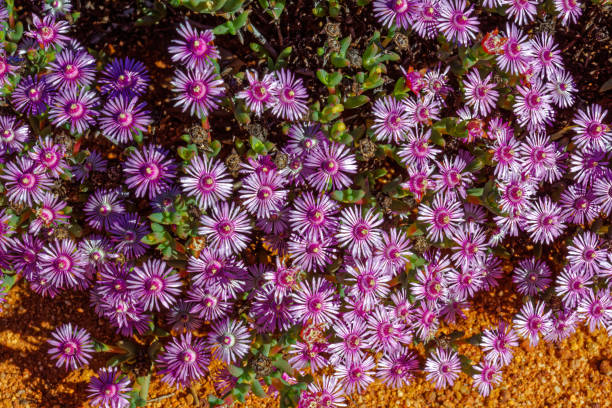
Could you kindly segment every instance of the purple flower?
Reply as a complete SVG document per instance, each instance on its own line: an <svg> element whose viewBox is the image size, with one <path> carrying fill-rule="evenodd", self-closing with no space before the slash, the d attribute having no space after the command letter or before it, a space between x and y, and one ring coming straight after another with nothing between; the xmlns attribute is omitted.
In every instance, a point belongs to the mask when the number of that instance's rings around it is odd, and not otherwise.
<svg viewBox="0 0 612 408"><path fill-rule="evenodd" d="M98 377L92 377L88 388L90 403L94 406L108 408L126 408L130 406L128 394L131 390L129 377L125 376L115 367L105 367L98 370Z"/></svg>
<svg viewBox="0 0 612 408"><path fill-rule="evenodd" d="M423 38L435 38L438 34L438 26L437 22L440 14L440 0L423 0L416 3L416 9L413 15L412 28Z"/></svg>
<svg viewBox="0 0 612 408"><path fill-rule="evenodd" d="M442 348L438 348L426 359L424 371L427 373L426 376L427 380L435 382L435 388L444 388L448 386L452 386L455 381L459 376L461 369L461 364L456 352L452 350L447 350Z"/></svg>
<svg viewBox="0 0 612 408"><path fill-rule="evenodd" d="M71 88L67 88L63 91L57 94L49 113L49 116L55 126L59 127L69 122L71 133L82 133L86 130L95 125L96 122L95 117L99 114L95 109L99 103L99 99L93 91L89 91L83 88L79 90L75 87Z"/></svg>
<svg viewBox="0 0 612 408"><path fill-rule="evenodd" d="M539 338L538 334L546 335L550 331L552 327L551 312L545 310L545 305L541 302L534 303L530 301L524 304L519 313L514 320L514 328L519 335L524 338L529 340L530 346L535 347L539 342Z"/></svg>
<svg viewBox="0 0 612 408"><path fill-rule="evenodd" d="M276 296L269 286L265 286L256 292L254 301L250 311L250 315L255 321L255 327L258 332L266 332L270 333L276 331L285 331L294 324L289 308L292 303L290 296Z"/></svg>
<svg viewBox="0 0 612 408"><path fill-rule="evenodd" d="M436 242L442 241L444 237L450 237L456 230L460 223L464 221L464 214L460 202L450 199L446 199L438 193L435 197L431 207L423 203L419 207L417 220L428 223L427 233L428 237Z"/></svg>
<svg viewBox="0 0 612 408"><path fill-rule="evenodd" d="M387 234L386 230L382 232L382 244L379 248L375 248L375 258L385 269L390 275L394 276L398 273L403 270L408 260L408 256L411 255L410 248L410 240L402 231L392 227Z"/></svg>
<svg viewBox="0 0 612 408"><path fill-rule="evenodd" d="M579 322L578 313L573 310L561 310L555 315L553 317L552 329L545 335L544 339L547 341L560 342L567 338L575 332Z"/></svg>
<svg viewBox="0 0 612 408"><path fill-rule="evenodd" d="M50 284L59 289L64 288L71 288L77 286L84 277L86 261L81 253L77 251L77 246L75 242L69 239L63 239L52 243L42 249L38 256L38 270L40 277L46 280Z"/></svg>
<svg viewBox="0 0 612 408"><path fill-rule="evenodd" d="M398 152L398 156L402 159L402 161L407 167L414 163L421 168L428 165L431 160L435 160L436 155L441 151L431 145L431 128L424 132L420 127L416 128L411 128L407 134L406 142L402 144L402 149Z"/></svg>
<svg viewBox="0 0 612 408"><path fill-rule="evenodd" d="M532 204L531 208L526 213L524 219L524 228L529 233L532 240L536 243L544 243L549 244L553 242L555 238L559 236L565 228L564 218L561 214L561 208L556 204L547 196L545 196Z"/></svg>
<svg viewBox="0 0 612 408"><path fill-rule="evenodd" d="M54 15L48 14L41 19L38 15L32 13L32 22L35 27L31 30L26 32L25 35L35 39L41 48L46 49L49 47L58 45L62 47L69 41L69 37L65 35L68 31L70 26L67 21L62 20L56 21Z"/></svg>
<svg viewBox="0 0 612 408"><path fill-rule="evenodd" d="M233 320L227 318L212 324L212 331L209 335L208 344L214 357L220 359L228 364L232 364L238 362L249 352L250 338L247 328L242 322Z"/></svg>
<svg viewBox="0 0 612 408"><path fill-rule="evenodd" d="M5 152L9 153L16 152L22 149L23 143L28 141L30 133L28 126L23 124L14 117L10 116L0 116L0 152Z"/></svg>
<svg viewBox="0 0 612 408"><path fill-rule="evenodd" d="M517 287L517 291L521 294L529 296L533 296L546 290L549 286L551 282L551 273L550 269L546 263L533 257L528 259L524 259L520 261L518 267L514 268L512 280Z"/></svg>
<svg viewBox="0 0 612 408"><path fill-rule="evenodd" d="M146 132L148 127L152 122L151 118L144 102L139 102L136 96L130 98L122 95L119 95L108 100L100 114L99 124L103 134L110 140L115 143L127 143L133 140L134 134L141 132Z"/></svg>
<svg viewBox="0 0 612 408"><path fill-rule="evenodd" d="M335 239L328 237L324 238L321 236L309 234L303 235L293 234L288 244L288 251L292 258L295 265L303 269L307 272L323 271L328 266L332 263L336 256L337 249Z"/></svg>
<svg viewBox="0 0 612 408"><path fill-rule="evenodd" d="M328 365L328 360L323 354L326 350L326 345L323 343L304 343L299 341L293 345L289 351L289 355L291 356L288 361L291 366L296 369L302 371L309 365L312 372L318 371Z"/></svg>
<svg viewBox="0 0 612 408"><path fill-rule="evenodd" d="M286 183L285 179L275 171L271 171L266 173L254 173L246 177L243 181L242 188L240 192L240 199L245 201L243 203L249 213L258 217L256 218L264 218L268 217L273 213L280 210L285 204L287 194L287 190L283 189Z"/></svg>
<svg viewBox="0 0 612 408"><path fill-rule="evenodd" d="M101 92L112 98L116 97L120 95L129 98L141 95L146 91L149 81L149 77L147 69L143 63L131 59L129 57L122 59L115 59L107 65L101 74L100 82L101 86Z"/></svg>
<svg viewBox="0 0 612 408"><path fill-rule="evenodd" d="M570 172L575 173L573 177L576 182L585 185L591 185L595 184L594 189L596 188L598 179L605 178L605 173L609 164L606 151L595 149L586 149L585 151L579 150L575 151L571 156Z"/></svg>
<svg viewBox="0 0 612 408"><path fill-rule="evenodd" d="M353 184L350 175L357 173L357 165L354 156L346 146L333 142L328 144L324 144L307 156L304 166L306 171L306 178L313 188L321 192L331 189L335 189L340 190Z"/></svg>
<svg viewBox="0 0 612 408"><path fill-rule="evenodd" d="M405 30L409 29L412 22L413 16L418 6L418 2L410 0L376 0L373 4L374 13L379 22L386 28L390 28L395 25Z"/></svg>
<svg viewBox="0 0 612 408"><path fill-rule="evenodd" d="M294 78L294 74L288 70L282 69L279 71L275 71L278 86L270 90L274 98L270 103L272 113L276 116L284 120L296 121L304 117L308 112L308 107L306 104L308 97L307 91L300 78Z"/></svg>
<svg viewBox="0 0 612 408"><path fill-rule="evenodd" d="M472 183L474 178L472 174L465 170L471 157L467 154L460 154L452 160L445 156L437 164L439 174L434 175L433 179L435 183L435 190L443 193L446 198L453 198L460 197L465 198L467 194L466 188Z"/></svg>
<svg viewBox="0 0 612 408"><path fill-rule="evenodd" d="M506 15L508 15L510 19L520 25L528 23L532 21L537 13L537 6L538 4L536 0L501 0L502 5L506 5L510 6L506 10Z"/></svg>
<svg viewBox="0 0 612 408"><path fill-rule="evenodd" d="M496 329L485 329L483 332L480 345L485 353L485 359L498 366L504 366L509 364L513 357L513 353L512 348L518 347L518 337L512 327L501 321Z"/></svg>
<svg viewBox="0 0 612 408"><path fill-rule="evenodd" d="M594 196L593 203L601 208L599 209L609 216L612 212L612 172L608 171L603 175L595 181L592 192Z"/></svg>
<svg viewBox="0 0 612 408"><path fill-rule="evenodd" d="M56 143L48 136L43 139L39 139L30 152L28 152L30 157L36 164L36 171L47 172L53 177L58 178L68 168L65 159L66 152L64 146Z"/></svg>
<svg viewBox="0 0 612 408"><path fill-rule="evenodd" d="M78 328L77 326L73 327L71 323L67 323L55 329L52 334L52 338L47 341L52 346L48 352L52 358L58 360L56 364L57 367L64 365L65 368L75 370L80 367L89 363L91 359L91 355L94 351L93 342L89 333L84 329Z"/></svg>
<svg viewBox="0 0 612 408"><path fill-rule="evenodd" d="M355 258L363 259L371 256L374 248L379 248L382 244L382 240L381 231L379 227L383 221L378 212L371 208L363 215L363 211L361 206L353 206L342 211L340 219L340 226L336 234L336 238L341 246L346 247Z"/></svg>
<svg viewBox="0 0 612 408"><path fill-rule="evenodd" d="M208 367L210 360L203 338L192 338L192 334L189 332L185 334L181 334L180 338L175 337L165 346L164 351L157 357L157 363L160 369L159 373L164 375L162 381L170 385L188 387L203 377L208 371Z"/></svg>
<svg viewBox="0 0 612 408"><path fill-rule="evenodd" d="M466 76L463 84L466 99L469 106L473 107L476 112L483 116L487 116L495 106L500 93L492 88L496 87L496 82L491 82L492 74L491 72L486 78L481 79L478 69L472 69Z"/></svg>
<svg viewBox="0 0 612 408"><path fill-rule="evenodd" d="M612 318L612 299L607 289L601 289L596 292L589 291L580 302L577 309L577 312L580 318L585 321L589 328L589 331L593 332L598 328L605 328L606 326Z"/></svg>
<svg viewBox="0 0 612 408"><path fill-rule="evenodd" d="M410 97L404 99L403 101L405 109L411 120L413 126L422 125L427 126L431 125L431 121L440 119L439 115L440 109L440 104L430 95L425 95L427 96L414 98Z"/></svg>
<svg viewBox="0 0 612 408"><path fill-rule="evenodd" d="M11 243L12 245L8 248L9 252L6 258L7 258L15 271L30 281L36 276L38 275L38 268L37 257L44 245L43 241L38 238L28 234L29 233L23 233L20 238L13 239ZM3 235L3 242L7 244L10 234L10 229L8 233L5 226L4 228Z"/></svg>
<svg viewBox="0 0 612 408"><path fill-rule="evenodd" d="M454 252L451 258L455 263L455 264L464 268L480 263L484 257L485 253L489 246L487 242L487 238L482 227L472 224L467 224L456 229L452 234L452 239L457 245L452 248Z"/></svg>
<svg viewBox="0 0 612 408"><path fill-rule="evenodd" d="M249 82L249 86L237 94L236 98L245 100L246 106L258 116L260 116L267 107L272 106L276 103L274 94L278 85L274 74L272 73L264 75L260 81L256 72L248 70L246 72L246 76Z"/></svg>
<svg viewBox="0 0 612 408"><path fill-rule="evenodd" d="M248 246L249 241L248 235L251 231L251 226L249 222L248 216L232 203L223 202L213 206L211 215L203 215L200 220L202 225L197 232L206 236L208 240L209 246L218 251L222 255L229 255L233 253L238 253Z"/></svg>
<svg viewBox="0 0 612 408"><path fill-rule="evenodd" d="M173 90L179 94L174 98L176 101L175 106L181 107L183 112L189 111L190 115L195 116L202 119L208 116L210 112L217 108L224 93L223 81L214 71L212 66L208 66L202 70L185 72L177 70L174 78L171 83L174 89Z"/></svg>
<svg viewBox="0 0 612 408"><path fill-rule="evenodd" d="M584 299L592 290L589 286L592 284L591 275L571 266L566 266L558 277L557 276L555 291L557 296L561 296L563 305L568 308L576 308L582 299Z"/></svg>
<svg viewBox="0 0 612 408"><path fill-rule="evenodd" d="M503 51L497 55L497 63L500 69L508 73L516 75L520 74L527 70L530 62L534 55L533 50L530 43L522 31L513 24L506 24L506 34L507 39L503 46Z"/></svg>
<svg viewBox="0 0 612 408"><path fill-rule="evenodd" d="M407 182L401 184L402 188L406 189L412 193L418 201L422 200L427 191L432 189L436 186L431 175L434 169L433 166L425 166L421 169L411 165L408 169L409 178Z"/></svg>
<svg viewBox="0 0 612 408"><path fill-rule="evenodd" d="M17 87L12 94L12 101L15 106L15 109L24 114L29 115L38 115L46 111L48 105L50 105L52 101L54 93L47 81L45 76L38 77L34 76L29 76L22 79Z"/></svg>
<svg viewBox="0 0 612 408"><path fill-rule="evenodd" d="M220 55L217 48L213 43L215 36L212 30L205 30L203 33L195 29L187 22L180 24L177 32L183 38L172 40L173 45L168 48L171 55L172 61L184 64L188 69L195 70L200 70L204 69L212 64L212 60L218 59Z"/></svg>
<svg viewBox="0 0 612 408"><path fill-rule="evenodd" d="M412 122L403 104L392 96L387 96L376 101L372 110L374 117L374 124L372 127L377 140L390 143L400 144L405 138L407 132L412 125Z"/></svg>
<svg viewBox="0 0 612 408"><path fill-rule="evenodd" d="M576 0L554 0L555 10L559 13L559 17L561 17L561 25L566 26L570 23L575 23L582 14L582 3Z"/></svg>
<svg viewBox="0 0 612 408"><path fill-rule="evenodd" d="M595 197L592 191L579 184L573 184L561 195L559 203L563 211L563 218L565 222L576 224L591 223L599 214L599 207L593 203Z"/></svg>
<svg viewBox="0 0 612 408"><path fill-rule="evenodd" d="M599 236L589 231L585 231L574 238L572 245L567 246L568 252L567 259L573 267L582 271L589 275L598 274L601 268L601 264L605 259L606 251L603 249L598 249L600 242Z"/></svg>
<svg viewBox="0 0 612 408"><path fill-rule="evenodd" d="M168 151L158 145L147 145L140 151L136 151L128 158L124 164L123 170L126 176L125 182L128 188L134 189L136 197L143 197L147 196L151 200L157 195L170 188L172 182L175 176L176 166L171 159L167 159Z"/></svg>
<svg viewBox="0 0 612 408"><path fill-rule="evenodd" d="M33 161L24 157L20 157L15 160L7 163L3 173L0 178L5 181L4 186L6 189L8 199L12 202L17 203L24 203L30 206L34 204L42 202L45 192L51 187L51 181L46 174L37 169Z"/></svg>
<svg viewBox="0 0 612 408"><path fill-rule="evenodd" d="M114 190L98 189L91 195L90 195L83 209L87 218L86 219L89 226L99 231L104 230L109 230L114 222L117 220L118 216L125 213L125 207L120 199L118 191Z"/></svg>
<svg viewBox="0 0 612 408"><path fill-rule="evenodd" d="M474 9L473 5L466 9L468 6L466 0L450 0L447 2L441 2L440 10L440 14L438 18L438 28L445 36L448 41L455 42L466 46L470 44L470 40L474 39L477 32L479 23L476 17L472 16Z"/></svg>
<svg viewBox="0 0 612 408"><path fill-rule="evenodd" d="M80 87L83 88L89 87L93 82L95 78L95 60L89 53L82 51L76 51L69 49L64 49L57 55L55 60L49 64L50 73L46 77L49 84L61 90L63 89Z"/></svg>
<svg viewBox="0 0 612 408"><path fill-rule="evenodd" d="M15 232L13 226L9 224L10 219L10 215L6 213L4 209L0 209L0 251L4 252L8 250L13 247L14 243L11 237Z"/></svg>
<svg viewBox="0 0 612 408"><path fill-rule="evenodd" d="M88 155L82 163L77 163L71 170L76 180L82 183L85 180L89 178L91 172L105 172L107 169L107 160L102 157L98 152L94 150L95 151L84 151Z"/></svg>
<svg viewBox="0 0 612 408"><path fill-rule="evenodd" d="M499 203L502 210L507 213L520 212L530 207L532 197L535 193L535 187L531 181L532 180L525 180L520 173L510 173L504 182L499 185L498 188L500 194Z"/></svg>
<svg viewBox="0 0 612 408"><path fill-rule="evenodd" d="M346 361L361 360L365 355L365 351L371 346L370 341L366 336L366 321L359 319L355 319L347 322L340 320L335 323L333 327L334 335L341 340L337 343L333 343L329 346L328 350L331 355L330 359L330 363L334 365L341 361Z"/></svg>
<svg viewBox="0 0 612 408"><path fill-rule="evenodd" d="M530 87L516 86L519 93L516 97L513 109L520 125L525 126L532 131L539 130L543 130L547 124L551 122L551 120L554 115L554 111L551 105L552 98L546 91L542 84L539 80L534 80Z"/></svg>
<svg viewBox="0 0 612 408"><path fill-rule="evenodd" d="M595 104L587 106L585 110L579 109L573 120L575 127L576 136L573 138L573 142L581 149L587 148L594 148L603 150L608 149L612 142L612 128L603 122L608 112L599 105Z"/></svg>
<svg viewBox="0 0 612 408"><path fill-rule="evenodd" d="M62 16L68 14L72 9L71 0L43 0L43 9L45 14L58 15Z"/></svg>
<svg viewBox="0 0 612 408"><path fill-rule="evenodd" d="M391 354L384 354L380 361L379 359L376 377L385 384L392 387L400 388L410 383L411 379L414 377L414 373L419 367L419 363L416 355L412 352L404 352L402 349Z"/></svg>
<svg viewBox="0 0 612 408"><path fill-rule="evenodd" d="M16 66L11 64L5 53L3 49L0 53L0 87L10 83L11 78L12 74L19 68ZM0 22L4 19L0 18ZM0 11L2 6L0 4Z"/></svg>
<svg viewBox="0 0 612 408"><path fill-rule="evenodd" d="M99 278L96 284L95 289L97 293L111 304L118 300L124 300L126 301L136 299L133 292L128 287L128 280L133 273L133 268L128 264L107 263L102 269L101 267Z"/></svg>
<svg viewBox="0 0 612 408"><path fill-rule="evenodd" d="M222 256L215 251L211 251L210 248L204 248L200 253L198 258L190 257L187 266L187 270L192 276L192 284L195 286L200 286L204 288L214 289L226 299L237 297L238 293L244 291L246 275L244 264L234 256Z"/></svg>
<svg viewBox="0 0 612 408"><path fill-rule="evenodd" d="M192 310L192 305L182 299L179 299L176 304L169 309L166 316L166 323L171 326L173 330L180 333L187 332L192 332L197 330L202 326L202 322Z"/></svg>
<svg viewBox="0 0 612 408"><path fill-rule="evenodd" d="M550 138L543 134L534 134L527 137L526 141L522 143L520 148L521 154L521 169L538 179L543 177L547 171L555 165L555 161L556 149L554 144L550 142Z"/></svg>
<svg viewBox="0 0 612 408"><path fill-rule="evenodd" d="M375 362L371 356L366 356L364 359L358 358L351 361L346 361L341 363L335 367L335 372L334 376L339 380L347 394L350 394L354 392L361 392L367 388L374 380L372 377L375 367Z"/></svg>
<svg viewBox="0 0 612 408"><path fill-rule="evenodd" d="M472 368L476 371L472 376L473 380L474 380L473 385L482 396L488 396L492 388L500 383L502 379L500 367L485 360Z"/></svg>
<svg viewBox="0 0 612 408"><path fill-rule="evenodd" d="M318 123L310 122L306 122L302 123L298 123L291 126L288 132L288 139L287 146L289 151L293 154L300 156L312 153L318 149L320 145L328 143L324 133L322 132L321 127Z"/></svg>
<svg viewBox="0 0 612 408"><path fill-rule="evenodd" d="M176 302L176 298L181 292L180 288L182 284L179 275L174 273L172 269L164 261L155 259L146 261L142 266L134 268L127 283L128 287L132 292L134 297L140 300L146 311L159 311L161 306L167 309Z"/></svg>
<svg viewBox="0 0 612 408"><path fill-rule="evenodd" d="M292 229L301 234L308 236L318 236L322 237L336 231L338 225L337 216L339 206L326 194L322 194L315 196L312 192L308 191L297 197L293 203L293 208L289 214L289 218Z"/></svg>
<svg viewBox="0 0 612 408"><path fill-rule="evenodd" d="M362 301L364 309L370 310L378 304L379 300L385 298L389 292L389 282L391 278L384 270L381 265L376 262L373 258L368 258L365 262L355 261L355 266L346 267L346 272L351 276L346 279L353 284L349 287L349 294Z"/></svg>
<svg viewBox="0 0 612 408"><path fill-rule="evenodd" d="M63 211L67 204L66 202L59 199L58 197L51 193L47 192L44 196L40 207L35 210L35 213L37 218L30 222L29 232L34 235L38 234L42 228L51 228L60 225L67 224L66 220L70 218L68 215L64 215ZM0 226L0 233L2 229ZM0 249L1 247L1 241L0 243Z"/></svg>
<svg viewBox="0 0 612 408"><path fill-rule="evenodd" d="M339 309L339 305L335 298L335 287L323 278L314 278L310 284L306 281L300 283L299 289L294 292L292 296L294 304L290 309L296 321L300 322L304 324L311 322L314 324L326 323L331 324L337 317Z"/></svg>
<svg viewBox="0 0 612 408"><path fill-rule="evenodd" d="M181 177L180 181L183 191L189 196L195 197L197 203L204 211L220 201L226 200L232 194L232 182L228 175L224 164L211 158L196 156L185 169L187 177Z"/></svg>
<svg viewBox="0 0 612 408"><path fill-rule="evenodd" d="M134 259L140 257L146 252L148 245L143 243L142 240L150 231L148 223L144 223L138 214L134 213L126 213L118 216L112 223L108 230L111 236L111 241L114 245L115 250L123 255L128 259Z"/></svg>
<svg viewBox="0 0 612 408"><path fill-rule="evenodd" d="M561 108L567 108L573 105L575 99L573 94L577 91L572 75L568 72L557 68L553 72L549 77L549 82L545 83L545 88L551 97L552 103Z"/></svg>
<svg viewBox="0 0 612 408"><path fill-rule="evenodd" d="M206 289L201 287L192 287L187 293L187 301L191 306L190 312L202 319L212 321L216 320L228 314L232 308L232 304L224 299L220 292L214 287L207 287Z"/></svg>
<svg viewBox="0 0 612 408"><path fill-rule="evenodd" d="M554 41L553 37L548 33L541 33L539 38L537 37L531 40L532 49L537 62L535 66L539 73L541 78L545 78L550 79L559 71L559 67L562 67L563 63L560 53L560 51ZM525 0L514 0L518 2Z"/></svg>
<svg viewBox="0 0 612 408"><path fill-rule="evenodd" d="M308 385L308 391L303 391L297 408L309 408L313 406L317 407L318 406L330 408L342 408L346 406L345 402L344 393L342 387L335 377L329 377L325 375L322 375L309 384Z"/></svg>
<svg viewBox="0 0 612 408"><path fill-rule="evenodd" d="M395 319L391 308L386 307L382 305L378 305L369 315L367 319L367 329L366 334L369 339L370 347L374 352L394 353L402 350L402 344L409 344L412 340L412 333L407 330L404 323Z"/></svg>

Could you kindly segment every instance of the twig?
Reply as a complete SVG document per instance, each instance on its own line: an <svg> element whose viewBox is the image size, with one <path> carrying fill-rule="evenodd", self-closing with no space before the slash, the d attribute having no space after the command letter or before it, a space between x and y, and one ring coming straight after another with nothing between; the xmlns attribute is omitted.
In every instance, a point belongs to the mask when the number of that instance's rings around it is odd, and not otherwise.
<svg viewBox="0 0 612 408"><path fill-rule="evenodd" d="M247 30L248 28L254 36L266 49L271 55L275 60L279 54L276 51L269 43L259 30L257 30L255 26L250 21L247 26Z"/></svg>
<svg viewBox="0 0 612 408"><path fill-rule="evenodd" d="M166 394L159 397L153 398L154 399L147 400L147 404L149 403L156 402L169 398L175 395L175 393L168 393L170 394Z"/></svg>
<svg viewBox="0 0 612 408"><path fill-rule="evenodd" d="M200 406L200 402L198 396L194 387L190 387L189 389L192 396L193 396L194 400L194 405L196 406Z"/></svg>

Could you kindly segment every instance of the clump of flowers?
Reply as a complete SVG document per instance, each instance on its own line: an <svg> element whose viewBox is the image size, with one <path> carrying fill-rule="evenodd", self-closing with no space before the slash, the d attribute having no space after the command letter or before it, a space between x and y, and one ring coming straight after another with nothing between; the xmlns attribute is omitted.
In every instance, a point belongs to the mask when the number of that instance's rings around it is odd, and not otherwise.
<svg viewBox="0 0 612 408"><path fill-rule="evenodd" d="M349 36L317 50L324 65L313 74L288 57L292 49L271 53L264 45L250 44L263 63L231 64L224 55L223 34L241 29L239 18L210 30L186 20L179 25L167 53L176 68L167 88L168 108L184 120L198 121L179 139L166 139L152 130L157 124L146 101L155 79L145 64L128 56L99 60L69 36L72 4L66 1L45 1L44 16L33 15L23 40L11 34L0 51L0 92L9 105L0 116L0 303L7 297L5 290L21 279L44 300L74 289L88 293L93 312L123 338L117 345L108 345L68 321L51 333L49 353L59 366L74 370L89 363L96 351L114 354L91 380L88 391L93 406L121 408L146 404L148 383L155 372L168 385L196 393L194 385L211 377L217 392L207 398L212 407L248 395L279 397L285 407L345 407L345 396L362 392L376 380L399 389L421 374L437 388L449 387L466 374L482 397L498 386L521 338L534 347L541 341L562 342L581 325L612 334L612 260L609 231L612 208L612 129L606 108L594 102L573 108L578 90L553 34L526 35L539 12L552 8L534 1L484 1L482 5L460 0L375 0L371 8L382 29L366 40L362 55ZM501 321L468 339L459 331L441 334L461 320L480 294L502 285L513 288L524 300L512 321ZM399 66L400 54L379 47L410 31L451 59L418 69ZM575 24L583 11L577 1L554 1L561 25ZM477 42L477 33L492 8L509 20ZM456 349L461 340L480 345L484 357L474 363ZM0 24L14 32L17 15L0 3ZM39 56L14 65L21 40ZM208 368L214 359L224 366L216 373ZM571 126L558 130L558 117ZM144 369L133 364L147 355ZM216 131L230 117L225 133ZM419 358L419 342L427 352Z"/></svg>

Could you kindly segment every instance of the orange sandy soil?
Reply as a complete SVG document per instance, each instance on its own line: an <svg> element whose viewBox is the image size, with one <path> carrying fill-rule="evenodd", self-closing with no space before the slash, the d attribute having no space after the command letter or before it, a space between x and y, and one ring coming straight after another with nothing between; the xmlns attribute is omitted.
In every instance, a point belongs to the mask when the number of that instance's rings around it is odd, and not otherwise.
<svg viewBox="0 0 612 408"><path fill-rule="evenodd" d="M433 407L568 407L612 408L612 341L602 329L591 334L582 327L574 336L559 345L541 343L534 349L523 343L517 350L512 364L504 369L502 385L494 390L488 398L482 398L475 392L467 375L463 374L452 388L438 391L420 375L408 386L396 391L374 383L364 394L354 396L348 406L352 408ZM59 408L88 407L86 391L88 379L104 362L108 356L98 354L89 367L71 373L56 367L47 355L49 334L57 325L70 321L88 329L97 338L110 343L118 339L112 329L103 321L98 319L89 307L86 295L81 293L66 293L53 300L44 299L24 288L24 283L20 282L10 293L0 318L0 407ZM451 328L462 330L471 335L493 325L501 318L509 320L519 301L509 290L499 289L490 293L480 295L473 303L483 308L467 311L468 319ZM168 397L146 405L155 408L195 407L192 395L185 391L177 391L161 383L157 376L152 383L149 399ZM254 398L236 407L278 407L278 402L272 399L264 400ZM480 360L479 348L468 344L460 345L460 351L476 362ZM212 390L212 384L208 381L198 386L198 394L203 402Z"/></svg>

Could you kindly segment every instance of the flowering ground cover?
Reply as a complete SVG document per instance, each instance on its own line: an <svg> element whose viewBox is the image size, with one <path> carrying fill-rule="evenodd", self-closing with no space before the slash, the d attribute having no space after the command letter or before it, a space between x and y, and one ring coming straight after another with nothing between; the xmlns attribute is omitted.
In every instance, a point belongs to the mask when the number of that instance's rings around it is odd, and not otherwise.
<svg viewBox="0 0 612 408"><path fill-rule="evenodd" d="M608 27L612 6L607 2L485 0L479 4L459 0L249 1L9 1L0 1L0 86L0 267L2 271L2 388L6 406L264 406L298 407L457 406L607 406L611 394L612 266L610 219L612 209L611 130L609 113L612 70Z"/></svg>

